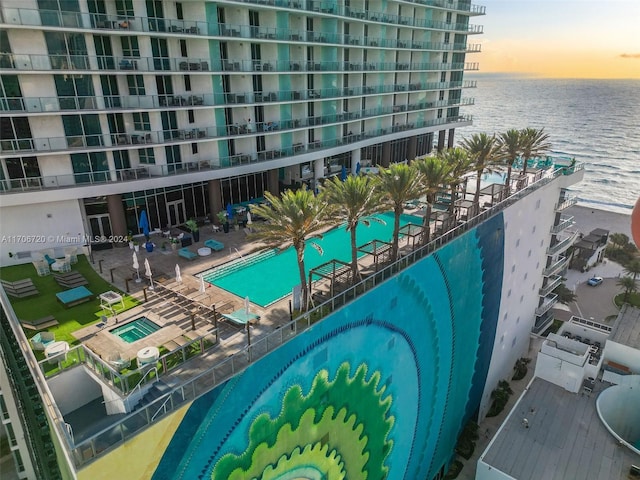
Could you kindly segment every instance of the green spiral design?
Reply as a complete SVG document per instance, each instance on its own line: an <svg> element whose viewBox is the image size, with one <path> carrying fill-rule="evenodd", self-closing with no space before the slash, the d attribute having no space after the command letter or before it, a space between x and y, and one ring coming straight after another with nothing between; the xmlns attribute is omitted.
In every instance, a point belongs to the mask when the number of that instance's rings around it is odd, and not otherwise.
<svg viewBox="0 0 640 480"><path fill-rule="evenodd" d="M385 461L394 444L388 437L395 419L388 414L393 400L390 395L384 396L385 386L378 388L381 375L376 370L367 381L367 366L361 363L353 377L349 377L350 365L345 362L338 369L332 382L326 369L320 370L315 376L308 394L304 395L299 385L291 386L283 396L281 412L275 419L264 413L255 418L249 429L249 445L241 455L226 454L216 464L212 473L212 479L243 480L247 479L270 480L285 480L291 478L323 478L329 480L341 480L345 478L374 479L384 479L389 471Z"/></svg>

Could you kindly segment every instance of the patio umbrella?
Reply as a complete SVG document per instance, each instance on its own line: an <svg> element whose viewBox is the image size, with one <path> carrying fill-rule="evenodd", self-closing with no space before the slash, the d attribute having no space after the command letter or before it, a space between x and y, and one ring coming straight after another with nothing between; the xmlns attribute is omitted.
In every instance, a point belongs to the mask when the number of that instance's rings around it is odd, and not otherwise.
<svg viewBox="0 0 640 480"><path fill-rule="evenodd" d="M178 264L176 264L175 269L176 279L176 283L182 283L180 268Z"/></svg>
<svg viewBox="0 0 640 480"><path fill-rule="evenodd" d="M250 301L249 296L246 296L244 300L245 312L245 313L248 318L249 315L250 305Z"/></svg>
<svg viewBox="0 0 640 480"><path fill-rule="evenodd" d="M203 276L200 276L200 285L199 292L201 293L205 293L206 290L204 278Z"/></svg>
<svg viewBox="0 0 640 480"><path fill-rule="evenodd" d="M233 208L231 204L229 202L226 207L227 215L227 216L229 220L233 218Z"/></svg>
<svg viewBox="0 0 640 480"><path fill-rule="evenodd" d="M133 262L132 266L134 270L135 268L137 275L137 277L135 281L136 283L140 283L141 279L140 280L139 269L139 265L137 255L135 251L133 253Z"/></svg>
<svg viewBox="0 0 640 480"><path fill-rule="evenodd" d="M153 284L151 268L149 263L148 258L145 258L144 264L145 266L145 276L149 277L150 285L149 289L153 291Z"/></svg>
<svg viewBox="0 0 640 480"><path fill-rule="evenodd" d="M148 238L149 234L149 223L147 215L146 210L142 210L140 214L139 222L139 226L142 230L143 234Z"/></svg>
<svg viewBox="0 0 640 480"><path fill-rule="evenodd" d="M344 181L346 180L347 176L347 171L346 166L343 165L342 167L341 176L341 180Z"/></svg>

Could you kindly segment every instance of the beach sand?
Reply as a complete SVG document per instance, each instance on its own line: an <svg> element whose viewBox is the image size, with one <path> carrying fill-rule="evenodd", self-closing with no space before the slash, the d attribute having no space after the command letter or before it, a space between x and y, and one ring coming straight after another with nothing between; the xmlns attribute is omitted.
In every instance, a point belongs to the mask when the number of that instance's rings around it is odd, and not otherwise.
<svg viewBox="0 0 640 480"><path fill-rule="evenodd" d="M564 210L563 214L573 216L575 223L575 228L580 232L586 235L596 228L601 228L607 230L611 233L622 233L626 235L631 239L631 219L630 212L628 215L577 205Z"/></svg>

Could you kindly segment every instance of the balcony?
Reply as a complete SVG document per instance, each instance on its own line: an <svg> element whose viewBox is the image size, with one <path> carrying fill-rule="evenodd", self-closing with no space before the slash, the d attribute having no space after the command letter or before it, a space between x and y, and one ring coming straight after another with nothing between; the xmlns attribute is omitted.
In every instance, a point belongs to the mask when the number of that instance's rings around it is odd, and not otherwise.
<svg viewBox="0 0 640 480"><path fill-rule="evenodd" d="M562 283L563 277L559 275L551 275L548 279L546 286L542 287L539 291L540 296L546 297L548 295L558 286Z"/></svg>
<svg viewBox="0 0 640 480"><path fill-rule="evenodd" d="M566 251L574 242L580 233L576 231L571 233L568 237L549 247L547 251L547 255L555 255L562 252Z"/></svg>
<svg viewBox="0 0 640 480"><path fill-rule="evenodd" d="M576 204L577 202L577 197L567 197L562 201L557 204L556 203L555 210L559 212L564 210Z"/></svg>
<svg viewBox="0 0 640 480"><path fill-rule="evenodd" d="M558 294L548 295L548 296L544 297L543 302L535 311L535 315L538 317L542 316L550 310L557 302Z"/></svg>
<svg viewBox="0 0 640 480"><path fill-rule="evenodd" d="M535 334L540 334L545 331L549 327L550 327L553 322L554 317L549 310L547 313L539 317L536 317L534 326L531 331Z"/></svg>
<svg viewBox="0 0 640 480"><path fill-rule="evenodd" d="M559 233L565 229L575 225L574 216L562 215L558 224L553 226L550 231L553 235Z"/></svg>
<svg viewBox="0 0 640 480"><path fill-rule="evenodd" d="M568 258L563 257L561 256L558 260L551 265L547 267L543 270L543 276L549 277L557 274L562 271L567 267L568 263Z"/></svg>

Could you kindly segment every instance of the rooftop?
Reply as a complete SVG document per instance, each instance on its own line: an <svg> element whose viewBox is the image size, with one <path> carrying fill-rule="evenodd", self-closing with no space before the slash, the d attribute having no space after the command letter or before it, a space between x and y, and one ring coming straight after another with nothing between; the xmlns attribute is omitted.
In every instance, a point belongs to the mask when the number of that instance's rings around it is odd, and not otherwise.
<svg viewBox="0 0 640 480"><path fill-rule="evenodd" d="M640 309L626 305L621 312L614 326L611 334L608 340L631 347L637 350L640 350Z"/></svg>
<svg viewBox="0 0 640 480"><path fill-rule="evenodd" d="M597 380L592 394L570 393L561 387L536 377L532 381L493 440L479 459L483 463L518 480L560 480L584 478L604 480L627 479L630 465L638 465L640 457L618 443L597 416L596 405L597 396L609 385Z"/></svg>

